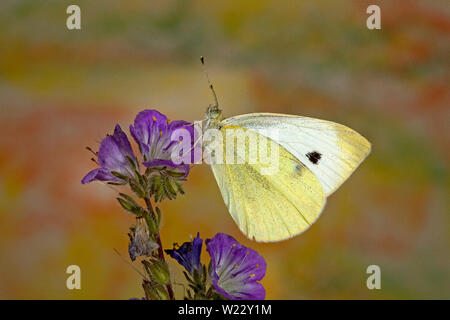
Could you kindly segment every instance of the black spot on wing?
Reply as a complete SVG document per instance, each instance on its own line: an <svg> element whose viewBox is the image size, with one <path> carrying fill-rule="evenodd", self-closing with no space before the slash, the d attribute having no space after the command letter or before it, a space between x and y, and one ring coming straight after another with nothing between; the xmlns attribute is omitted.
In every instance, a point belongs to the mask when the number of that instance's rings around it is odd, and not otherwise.
<svg viewBox="0 0 450 320"><path fill-rule="evenodd" d="M316 151L312 151L314 152L307 153L306 155L309 160L314 164L318 164L319 160L320 160L322 155L318 152Z"/></svg>

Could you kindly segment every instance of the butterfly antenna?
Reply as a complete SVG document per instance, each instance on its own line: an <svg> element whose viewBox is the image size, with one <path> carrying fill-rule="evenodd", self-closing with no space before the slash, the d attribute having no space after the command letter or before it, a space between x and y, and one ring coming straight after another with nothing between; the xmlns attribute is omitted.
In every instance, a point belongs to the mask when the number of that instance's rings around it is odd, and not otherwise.
<svg viewBox="0 0 450 320"><path fill-rule="evenodd" d="M205 59L202 55L200 58L201 63L203 67L203 70L208 82L210 90L211 90L215 101L215 105L212 107L218 108L219 106L219 104L217 96L212 83L210 80L208 73L206 69L205 63Z"/></svg>
<svg viewBox="0 0 450 320"><path fill-rule="evenodd" d="M148 281L150 281L147 276L146 276L138 270L138 269L125 259L123 257L118 251L118 250L114 248L115 253L120 257L122 261L126 263L128 265L135 271L144 279Z"/></svg>

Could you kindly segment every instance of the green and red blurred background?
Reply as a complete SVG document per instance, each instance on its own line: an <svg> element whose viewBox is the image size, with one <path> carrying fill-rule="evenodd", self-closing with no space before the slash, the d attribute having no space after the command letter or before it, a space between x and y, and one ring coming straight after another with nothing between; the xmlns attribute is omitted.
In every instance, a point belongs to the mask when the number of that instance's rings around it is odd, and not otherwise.
<svg viewBox="0 0 450 320"><path fill-rule="evenodd" d="M185 185L186 195L162 206L164 214L162 237L166 247L185 241L199 230L203 239L223 231L260 252L268 262L267 274L263 282L269 299L364 298L375 299L450 298L449 119L450 8L447 0L364 1L270 1L266 0L190 1L147 0L133 1L75 1L81 8L82 29L70 31L66 28L66 9L73 1L1 0L0 5L0 240L0 298L75 299L125 299L142 296L139 275L114 252L114 247L127 259L128 229L134 222L115 202L115 191L99 183L80 185L81 177L95 166L84 146L97 148L99 141L119 123L125 129L143 108L156 108L173 119L200 120L212 99L199 60L204 55L225 116L254 112L273 112L295 114L336 121L357 130L373 143L372 153L348 181L330 198L320 219L304 234L281 243L261 244L250 241L240 233L227 211L212 174L206 165L194 166ZM82 289L70 291L66 288L66 267L73 264L81 266ZM371 3L381 6L382 30L367 30L366 9ZM381 290L368 291L366 269L371 263L381 267ZM182 282L182 276L171 261L175 282ZM176 283L179 298L183 288Z"/></svg>

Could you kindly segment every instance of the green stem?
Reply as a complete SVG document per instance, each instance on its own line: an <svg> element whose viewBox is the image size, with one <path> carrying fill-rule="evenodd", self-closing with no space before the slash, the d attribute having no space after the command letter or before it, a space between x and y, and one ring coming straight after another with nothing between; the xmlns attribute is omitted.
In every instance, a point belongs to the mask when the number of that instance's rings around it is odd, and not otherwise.
<svg viewBox="0 0 450 320"><path fill-rule="evenodd" d="M164 252L163 249L160 235L159 230L158 231L155 238L158 245L158 256L161 261L165 262ZM144 199L147 206L148 210L152 216L152 220L153 218L156 222L153 207L149 197L147 195ZM169 280L169 282L166 286L169 296L170 300L175 300L174 295L174 294L171 282Z"/></svg>

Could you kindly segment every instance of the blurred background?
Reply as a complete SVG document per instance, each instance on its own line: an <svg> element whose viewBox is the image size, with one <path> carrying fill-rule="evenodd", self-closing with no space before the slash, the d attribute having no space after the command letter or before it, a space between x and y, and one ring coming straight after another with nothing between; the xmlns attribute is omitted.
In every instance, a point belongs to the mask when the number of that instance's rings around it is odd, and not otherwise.
<svg viewBox="0 0 450 320"><path fill-rule="evenodd" d="M450 6L447 0L338 1L236 0L223 1L119 0L75 1L81 8L82 30L66 29L66 8L74 1L2 0L0 4L0 220L0 299L124 299L143 296L139 275L114 252L114 247L127 259L128 229L135 221L115 201L116 192L100 183L81 185L81 178L95 166L85 145L97 149L100 141L118 122L125 130L140 110L154 107L172 119L200 120L212 99L198 58L203 55L226 117L251 112L271 112L295 114L335 121L355 129L373 143L372 153L348 181L330 197L321 218L304 234L281 243L261 244L250 241L241 234L228 213L208 165L195 165L185 185L186 196L162 204L164 219L162 238L166 247L183 242L199 231L204 239L223 231L260 252L269 263L264 283L268 299L413 299L450 298L449 119ZM82 289L70 291L66 288L66 267L73 264L81 266ZM380 4L383 30L368 30L366 8L371 4ZM366 269L371 263L381 267L381 290L368 290ZM170 261L176 283L183 280L177 266ZM176 285L177 293L181 296L181 287Z"/></svg>

